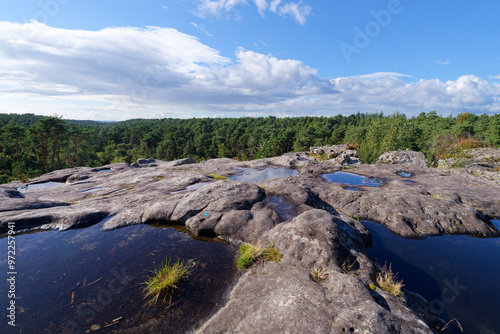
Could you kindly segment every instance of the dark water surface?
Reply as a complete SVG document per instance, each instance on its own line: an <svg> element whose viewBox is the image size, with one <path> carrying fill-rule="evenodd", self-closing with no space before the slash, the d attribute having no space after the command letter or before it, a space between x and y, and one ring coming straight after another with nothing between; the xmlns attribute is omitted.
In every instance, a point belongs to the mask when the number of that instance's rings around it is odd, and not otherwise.
<svg viewBox="0 0 500 334"><path fill-rule="evenodd" d="M266 168L261 170L250 168L235 167L235 169L241 170L241 173L235 174L229 177L227 179L238 181L242 181L250 183L257 183L269 180L280 178L287 177L299 174L300 171L283 168Z"/></svg>
<svg viewBox="0 0 500 334"><path fill-rule="evenodd" d="M500 333L500 238L481 239L464 236L450 236L430 237L424 240L415 240L405 239L393 234L377 223L362 221L374 236L374 246L367 251L370 258L382 264L386 261L392 263L393 272L399 272L398 277L402 279L408 290L416 292L426 298L435 312L446 321L456 318L462 325L465 333ZM492 221L496 226L500 226L500 221Z"/></svg>
<svg viewBox="0 0 500 334"><path fill-rule="evenodd" d="M6 310L9 302L6 297L8 288L4 278L0 287L2 318L0 333L83 333L93 325L99 325L102 332L138 326L153 318L162 318L174 332L183 332L205 316L214 308L235 272L234 259L236 252L235 247L221 243L196 240L187 234L161 225L135 225L107 232L100 231L102 223L84 229L63 231L49 231L16 236L16 328L7 325ZM179 293L174 297L172 306L164 305L155 307L146 306L142 293L143 283L157 266L164 262L167 256L174 262L178 259L195 261L189 277L181 283ZM4 275L7 271L6 256L0 260ZM7 251L7 238L1 238L0 248Z"/></svg>
<svg viewBox="0 0 500 334"><path fill-rule="evenodd" d="M354 186L373 186L377 187L381 186L385 184L384 180L380 178L371 178L350 173L346 172L333 172L335 173L321 175L324 180L328 182L344 184Z"/></svg>

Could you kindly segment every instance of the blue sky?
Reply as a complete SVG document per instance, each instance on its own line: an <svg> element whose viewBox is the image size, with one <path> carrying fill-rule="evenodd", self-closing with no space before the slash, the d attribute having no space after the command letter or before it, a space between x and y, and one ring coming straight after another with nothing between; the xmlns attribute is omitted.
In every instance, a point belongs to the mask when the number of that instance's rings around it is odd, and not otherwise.
<svg viewBox="0 0 500 334"><path fill-rule="evenodd" d="M327 115L400 111L410 116L433 110L446 116L466 112L494 114L500 112L500 25L497 17L500 12L500 2L398 0L368 1L258 0L99 1L93 0L26 0L15 4L0 3L0 112L32 113L78 119L112 120L165 117L211 117Z"/></svg>

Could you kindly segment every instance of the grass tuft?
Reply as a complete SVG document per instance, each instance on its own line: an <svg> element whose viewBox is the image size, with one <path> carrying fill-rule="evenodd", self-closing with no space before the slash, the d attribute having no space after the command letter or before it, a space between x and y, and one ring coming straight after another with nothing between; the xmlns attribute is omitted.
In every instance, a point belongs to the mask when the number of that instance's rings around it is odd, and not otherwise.
<svg viewBox="0 0 500 334"><path fill-rule="evenodd" d="M227 180L227 178L221 175L213 174L209 174L209 176L217 180Z"/></svg>
<svg viewBox="0 0 500 334"><path fill-rule="evenodd" d="M328 273L326 273L326 270L322 267L316 267L312 269L310 273L311 277L314 282L319 283L323 281L328 278Z"/></svg>
<svg viewBox="0 0 500 334"><path fill-rule="evenodd" d="M378 272L376 278L376 282L379 287L389 293L397 297L402 294L402 289L404 285L401 280L397 280L397 273L395 274L392 272L391 265L387 266L386 262L383 267L378 266Z"/></svg>
<svg viewBox="0 0 500 334"><path fill-rule="evenodd" d="M262 249L260 245L254 245L246 243L240 246L240 255L237 260L237 266L238 270L240 270L248 267L252 265L262 254Z"/></svg>
<svg viewBox="0 0 500 334"><path fill-rule="evenodd" d="M266 262L276 262L281 261L282 255L273 245L263 248L259 245L255 245L247 243L240 245L240 254L237 260L237 265L238 271L249 267L260 258Z"/></svg>
<svg viewBox="0 0 500 334"><path fill-rule="evenodd" d="M155 304L159 302L164 302L167 298L171 300L173 294L178 288L178 284L184 277L188 275L189 267L178 259L174 265L170 265L170 259L167 258L164 264L159 266L153 271L154 275L144 282L145 286L143 290L145 298L149 299L148 303L151 305Z"/></svg>
<svg viewBox="0 0 500 334"><path fill-rule="evenodd" d="M262 251L262 256L265 262L278 262L281 260L282 256L282 254L273 246L275 245L270 245Z"/></svg>

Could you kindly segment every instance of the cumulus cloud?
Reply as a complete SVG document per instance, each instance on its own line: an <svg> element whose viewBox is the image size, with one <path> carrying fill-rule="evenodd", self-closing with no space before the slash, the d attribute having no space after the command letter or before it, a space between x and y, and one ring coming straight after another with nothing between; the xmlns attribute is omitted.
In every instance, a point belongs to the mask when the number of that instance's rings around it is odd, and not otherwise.
<svg viewBox="0 0 500 334"><path fill-rule="evenodd" d="M261 16L264 17L267 10L280 16L291 17L299 24L303 25L307 22L307 17L311 14L312 8L308 5L304 4L301 2L284 2L281 0L271 0L270 2L267 0L253 0L253 2ZM247 0L200 0L198 7L198 14L204 17L214 17L218 18L227 17L236 11L236 8L249 5Z"/></svg>
<svg viewBox="0 0 500 334"><path fill-rule="evenodd" d="M103 101L117 105L115 112L121 108L144 108L153 106L173 110L203 110L207 104L224 104L253 102L263 105L267 103L313 93L333 93L333 86L328 80L317 78L315 70L296 60L285 60L237 48L234 61L220 55L218 51L200 42L197 38L169 28L150 27L142 29L130 27L124 28L109 28L98 31L68 30L54 28L35 22L24 24L0 22L0 62L4 65L0 70L0 93L3 98L21 95L55 97L70 99L75 103L76 97L86 96L101 105Z"/></svg>
<svg viewBox="0 0 500 334"><path fill-rule="evenodd" d="M493 79L489 82L473 75L464 75L455 80L418 79L406 74L391 72L380 72L357 76L329 79L321 78L316 71L299 60L283 59L241 48L236 49L233 57L224 57L215 49L200 42L197 38L169 28L150 27L146 28L109 28L96 31L57 29L35 22L23 24L0 22L0 112L27 112L50 115L56 113L68 118L106 120L119 120L132 118L213 116L223 114L227 116L264 115L290 116L348 114L358 112L400 111L412 115L433 110L446 115L459 112L500 113L500 84Z"/></svg>

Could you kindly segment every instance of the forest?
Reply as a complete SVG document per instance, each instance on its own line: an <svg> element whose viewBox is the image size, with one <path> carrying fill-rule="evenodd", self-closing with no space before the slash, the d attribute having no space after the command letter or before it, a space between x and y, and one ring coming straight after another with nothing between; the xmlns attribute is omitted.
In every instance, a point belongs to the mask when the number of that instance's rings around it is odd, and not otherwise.
<svg viewBox="0 0 500 334"><path fill-rule="evenodd" d="M373 163L381 153L390 150L409 149L425 153L430 163L450 155L458 150L485 146L500 147L500 114L489 116L464 113L454 117L439 116L434 110L411 118L396 112L388 116L382 113L368 114L359 113L347 116L278 118L273 116L257 118L139 119L118 122L106 122L65 120L56 115L47 117L30 114L0 114L0 184L16 180L27 180L53 170L79 166L100 166L111 163L132 162L140 158L152 158L169 161L190 156L198 161L206 159L224 157L245 160L277 156L289 152L308 150L311 146L347 144L358 150L361 160L366 163Z"/></svg>

